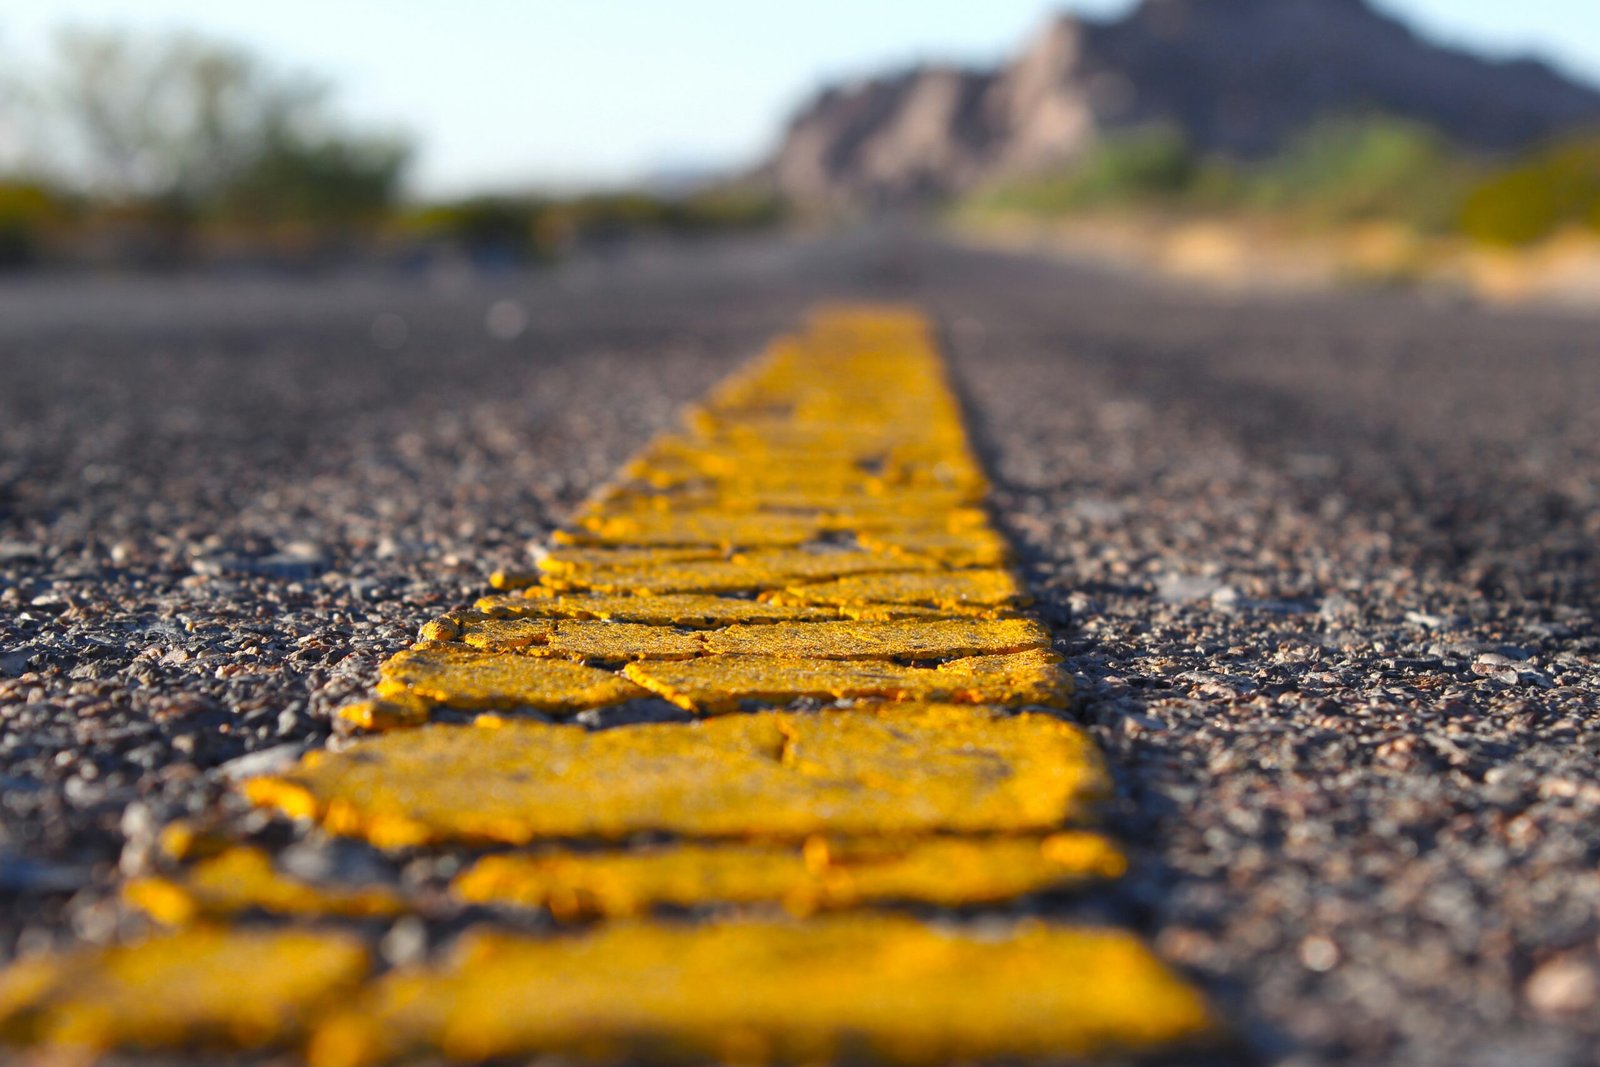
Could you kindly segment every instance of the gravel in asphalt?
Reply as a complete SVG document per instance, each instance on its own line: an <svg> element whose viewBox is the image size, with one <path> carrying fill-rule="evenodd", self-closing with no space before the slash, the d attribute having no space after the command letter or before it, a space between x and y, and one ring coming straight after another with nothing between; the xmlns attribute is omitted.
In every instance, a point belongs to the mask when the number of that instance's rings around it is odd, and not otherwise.
<svg viewBox="0 0 1600 1067"><path fill-rule="evenodd" d="M1110 828L1133 861L1128 877L1084 906L1133 925L1215 997L1261 1062L1556 1065L1594 1063L1600 1032L1600 495L1600 348L1591 319L1495 312L1392 294L1260 299L1208 295L878 231L841 239L640 249L526 275L294 279L13 279L0 286L0 949L7 953L69 939L106 940L133 921L114 900L116 878L148 867L157 829L182 813L215 811L232 775L278 766L331 735L330 710L372 685L381 658L410 642L419 622L481 595L490 569L527 567L527 548L687 402L823 297L913 300L938 319L996 487L995 514L1022 550L1036 596L1080 682L1082 716L1105 747L1119 786ZM304 868L382 867L371 854L310 840ZM384 937L387 955L412 959L440 934L409 924Z"/></svg>

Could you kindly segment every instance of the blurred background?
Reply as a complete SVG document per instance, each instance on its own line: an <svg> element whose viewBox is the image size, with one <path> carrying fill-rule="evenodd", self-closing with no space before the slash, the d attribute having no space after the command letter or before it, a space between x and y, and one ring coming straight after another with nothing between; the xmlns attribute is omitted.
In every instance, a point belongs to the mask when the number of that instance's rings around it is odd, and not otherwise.
<svg viewBox="0 0 1600 1067"><path fill-rule="evenodd" d="M0 269L318 268L352 264L406 267L462 258L483 268L551 261L581 246L772 227L834 225L888 213L934 222L975 240L1025 244L1231 284L1440 284L1507 299L1592 300L1600 287L1600 12L1590 0L1065 0L818 2L787 10L723 0L588 5L480 0L447 6L414 0L215 5L198 0L8 0L0 10Z"/></svg>

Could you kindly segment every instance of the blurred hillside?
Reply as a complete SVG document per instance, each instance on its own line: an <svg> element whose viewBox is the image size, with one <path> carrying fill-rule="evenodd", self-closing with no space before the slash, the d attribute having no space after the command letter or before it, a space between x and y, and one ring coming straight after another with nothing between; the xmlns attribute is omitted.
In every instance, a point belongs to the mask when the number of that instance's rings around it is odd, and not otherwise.
<svg viewBox="0 0 1600 1067"><path fill-rule="evenodd" d="M550 258L573 246L656 232L689 234L770 224L777 216L773 198L753 188L731 185L558 196L528 194L472 197L449 202L417 202L406 194L415 147L403 132L364 128L342 116L331 86L317 77L284 69L246 48L184 35L149 37L110 31L71 30L60 33L47 60L36 70L0 57L0 269L60 264L141 267L244 265L319 266L354 260L414 264L443 256L496 267Z"/></svg>
<svg viewBox="0 0 1600 1067"><path fill-rule="evenodd" d="M1374 112L1427 126L1460 147L1488 153L1522 150L1579 127L1600 125L1600 89L1577 84L1536 61L1496 62L1429 43L1363 0L1145 0L1124 17L1106 22L1064 14L1045 27L1012 60L992 69L925 66L823 91L795 117L768 167L772 180L791 199L819 208L859 208L917 202L1082 162L1104 141L1154 127L1173 131L1196 153L1243 160L1267 158L1292 146L1310 125L1332 116Z"/></svg>
<svg viewBox="0 0 1600 1067"><path fill-rule="evenodd" d="M1600 89L1574 82L1533 59L1499 63L1432 44L1362 0L1146 0L1121 19L1104 22L1063 15L1046 26L1013 60L988 70L927 66L823 91L796 115L764 173L800 209L825 216L917 207L947 209L968 229L1023 240L1052 234L1089 253L1201 277L1405 282L1443 280L1474 291L1511 297L1558 290L1593 302L1600 293Z"/></svg>

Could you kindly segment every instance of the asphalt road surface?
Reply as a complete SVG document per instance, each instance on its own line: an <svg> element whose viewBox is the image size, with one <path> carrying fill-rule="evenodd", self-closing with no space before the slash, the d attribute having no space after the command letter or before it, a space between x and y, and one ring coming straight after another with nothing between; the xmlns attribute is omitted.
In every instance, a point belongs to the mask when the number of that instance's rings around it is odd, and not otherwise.
<svg viewBox="0 0 1600 1067"><path fill-rule="evenodd" d="M996 489L995 514L1024 551L1033 587L1082 685L1081 716L1103 743L1119 781L1110 823L1135 860L1122 882L1064 907L1130 924L1209 992L1257 1062L1555 1066L1600 1058L1600 342L1593 319L1498 312L1389 294L1232 300L877 231L839 239L634 249L530 274L275 279L11 279L0 282L0 953L116 934L115 876L143 866L156 828L184 812L226 802L228 778L326 737L329 710L372 683L379 658L409 642L419 622L482 592L489 569L526 562L526 549L688 401L826 298L910 300L936 317Z"/></svg>

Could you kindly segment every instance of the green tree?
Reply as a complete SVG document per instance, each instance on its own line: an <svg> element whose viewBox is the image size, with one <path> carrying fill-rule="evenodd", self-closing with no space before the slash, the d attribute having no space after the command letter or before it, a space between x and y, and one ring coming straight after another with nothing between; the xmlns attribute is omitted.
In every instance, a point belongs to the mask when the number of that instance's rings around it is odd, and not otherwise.
<svg viewBox="0 0 1600 1067"><path fill-rule="evenodd" d="M334 116L326 83L279 69L243 49L190 36L147 38L111 31L68 30L59 35L38 98L51 145L47 167L67 183L102 201L155 205L170 219L239 222L362 222L388 207L398 194L410 150L402 138L353 131Z"/></svg>

